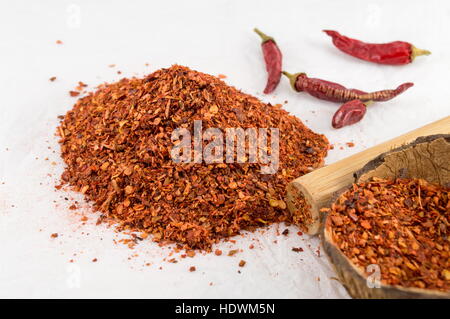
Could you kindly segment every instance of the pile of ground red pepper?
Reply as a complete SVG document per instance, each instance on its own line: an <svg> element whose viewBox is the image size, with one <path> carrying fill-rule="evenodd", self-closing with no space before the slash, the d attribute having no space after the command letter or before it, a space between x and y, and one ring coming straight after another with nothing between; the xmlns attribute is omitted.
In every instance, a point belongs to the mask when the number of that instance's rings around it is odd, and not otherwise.
<svg viewBox="0 0 450 319"><path fill-rule="evenodd" d="M166 69L161 69L143 78L123 79L115 83L102 85L96 91L80 99L64 117L58 130L63 158L67 165L62 176L62 182L70 185L95 204L95 208L102 213L102 219L112 219L118 222L121 228L135 230L141 233L141 237L151 236L156 242L175 243L184 248L196 248L209 250L213 244L224 238L237 234L243 229L250 230L277 222L291 222L295 219L287 209L284 199L286 186L289 181L322 165L329 146L326 138L311 131L297 118L282 110L280 105L270 105L227 85L217 77L194 71L186 67L176 65ZM173 146L172 133L176 128L185 128L193 133L195 120L202 120L203 129L212 128L278 128L280 136L279 155L279 167L275 174L261 174L261 166L257 163L175 163L169 153Z"/></svg>

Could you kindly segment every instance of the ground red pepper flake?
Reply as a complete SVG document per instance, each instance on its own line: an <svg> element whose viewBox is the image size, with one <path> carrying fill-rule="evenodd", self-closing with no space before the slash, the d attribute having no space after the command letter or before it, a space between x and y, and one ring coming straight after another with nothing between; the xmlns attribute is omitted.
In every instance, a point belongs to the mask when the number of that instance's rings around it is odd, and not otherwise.
<svg viewBox="0 0 450 319"><path fill-rule="evenodd" d="M218 256L222 255L222 251L217 249L216 251L215 249L215 255Z"/></svg>
<svg viewBox="0 0 450 319"><path fill-rule="evenodd" d="M187 250L189 251L186 251L186 255L189 257L193 258L195 255L195 251L191 250Z"/></svg>
<svg viewBox="0 0 450 319"><path fill-rule="evenodd" d="M57 238L59 236L58 233L52 233L51 236L51 238Z"/></svg>
<svg viewBox="0 0 450 319"><path fill-rule="evenodd" d="M341 195L331 208L325 226L330 233L332 240L349 260L364 273L370 275L367 270L369 265L375 264L380 266L381 282L386 284L446 291L450 291L450 223L450 188L427 182L421 179L398 179L394 180L374 178L370 181L354 185L350 190Z"/></svg>
<svg viewBox="0 0 450 319"><path fill-rule="evenodd" d="M96 258L92 259L92 262L97 262L98 260L99 259Z"/></svg>
<svg viewBox="0 0 450 319"><path fill-rule="evenodd" d="M196 267L195 266L191 266L189 269L190 272L192 272L196 271Z"/></svg>
<svg viewBox="0 0 450 319"><path fill-rule="evenodd" d="M218 77L220 79L225 79L228 77L226 75L222 74L218 74L217 78Z"/></svg>
<svg viewBox="0 0 450 319"><path fill-rule="evenodd" d="M220 240L240 233L242 229L251 230L277 222L295 223L295 218L285 206L285 188L290 180L307 173L314 168L322 166L328 149L328 142L325 137L314 133L304 126L300 120L281 109L281 105L266 104L227 85L218 78L177 65L170 68L159 70L143 78L123 79L116 83L101 85L98 90L78 100L74 107L65 116L58 129L63 159L67 165L61 181L68 184L94 202L95 209L120 223L120 229L130 229L151 234L153 240L162 243L175 242L180 244L186 249L209 249ZM170 150L173 145L171 137L173 130L182 127L193 132L193 120L202 120L204 129L211 127L223 129L228 127L255 128L277 127L280 131L279 169L274 175L260 174L260 164L177 164L170 158Z"/></svg>
<svg viewBox="0 0 450 319"><path fill-rule="evenodd" d="M56 77L54 76L49 79L51 82L52 82L56 80Z"/></svg>
<svg viewBox="0 0 450 319"><path fill-rule="evenodd" d="M79 95L81 93L77 91L69 91L69 93L71 97L75 97Z"/></svg>
<svg viewBox="0 0 450 319"><path fill-rule="evenodd" d="M349 147L353 147L356 145L352 142L348 142L345 144Z"/></svg>
<svg viewBox="0 0 450 319"><path fill-rule="evenodd" d="M62 44L64 43L60 40L58 40L57 39L56 44Z"/></svg>
<svg viewBox="0 0 450 319"><path fill-rule="evenodd" d="M233 256L239 252L239 250L237 249L233 249L235 250L231 250L228 252L228 256Z"/></svg>
<svg viewBox="0 0 450 319"><path fill-rule="evenodd" d="M239 265L238 263L239 267L244 267L246 265L246 261L244 260L240 260Z"/></svg>
<svg viewBox="0 0 450 319"><path fill-rule="evenodd" d="M287 236L289 233L289 229L285 229L282 233L282 235Z"/></svg>
<svg viewBox="0 0 450 319"><path fill-rule="evenodd" d="M88 85L80 81L79 80L78 85L75 89L77 91L82 91L85 87L89 86Z"/></svg>
<svg viewBox="0 0 450 319"><path fill-rule="evenodd" d="M299 253L297 252L302 252L305 250L301 247L293 247L292 250L293 251Z"/></svg>

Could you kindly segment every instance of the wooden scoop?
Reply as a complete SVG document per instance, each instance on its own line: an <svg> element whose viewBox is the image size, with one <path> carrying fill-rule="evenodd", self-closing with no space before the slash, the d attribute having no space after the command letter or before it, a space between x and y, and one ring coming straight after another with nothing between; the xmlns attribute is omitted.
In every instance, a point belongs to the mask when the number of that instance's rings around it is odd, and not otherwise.
<svg viewBox="0 0 450 319"><path fill-rule="evenodd" d="M357 183L366 182L374 178L390 179L401 178L418 178L434 184L445 186L450 185L450 134L437 134L418 138L413 142L382 154L371 161L355 173ZM324 214L324 225L321 232L322 245L341 282L353 298L384 298L393 299L404 298L408 299L441 298L450 299L450 291L445 291L413 287L406 287L395 285L391 285L381 282L381 272L376 289L374 285L374 276L369 275L367 270L357 265L341 251L340 246L333 241L333 220ZM404 256L418 261L419 267L427 269L427 262L422 263L414 256ZM418 276L412 272L408 274L404 272L402 276ZM436 233L443 237L447 236L445 231ZM386 271L386 265L379 269ZM446 270L445 265L439 270ZM369 237L375 235L373 231ZM426 244L419 242L421 246ZM368 241L373 240L373 236Z"/></svg>
<svg viewBox="0 0 450 319"><path fill-rule="evenodd" d="M319 232L321 224L320 209L325 207L330 203L333 196L339 191L355 182L355 172L359 170L370 161L381 154L411 142L419 137L438 134L450 134L450 116L442 119L400 136L351 156L342 160L309 173L292 181L287 188L287 204L290 211L294 216L299 214L306 214L308 218L298 218L299 225L307 234L314 235Z"/></svg>

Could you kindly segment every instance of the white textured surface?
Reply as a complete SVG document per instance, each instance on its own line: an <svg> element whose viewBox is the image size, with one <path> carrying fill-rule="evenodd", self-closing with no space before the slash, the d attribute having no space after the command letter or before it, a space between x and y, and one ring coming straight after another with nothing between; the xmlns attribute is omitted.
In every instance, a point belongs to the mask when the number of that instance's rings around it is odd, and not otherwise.
<svg viewBox="0 0 450 319"><path fill-rule="evenodd" d="M114 81L123 76L141 75L177 63L211 74L225 74L227 83L274 104L288 100L287 109L307 122L312 129L325 134L336 147L326 159L329 163L445 116L449 115L450 27L450 2L440 1L282 1L150 1L2 1L0 5L0 91L0 297L197 297L310 298L348 297L342 287L330 278L334 275L325 257L316 255L318 240L297 236L294 226L287 237L275 233L285 229L284 225L273 226L264 233L257 233L235 238L237 244L223 243L217 246L226 253L232 247L244 248L244 252L234 257L207 255L184 259L175 264L161 261L169 252L146 240L134 250L113 242L114 232L105 226L94 226L95 218L91 217L85 226L81 226L79 213L90 213L87 204L75 212L68 209L73 200L65 201L64 196L80 199L79 195L55 191L54 185L63 167L54 133L58 115L65 113L76 101L67 94L80 80L92 87L104 81ZM393 88L403 82L412 81L416 85L395 100L373 106L361 123L339 130L330 128L330 119L337 106L292 92L284 79L274 95L262 96L265 76L258 37L251 31L255 25L275 37L284 53L284 68L291 72L305 71L311 76L327 79L366 90ZM375 65L346 56L333 47L329 38L320 31L325 28L335 29L349 36L373 42L404 40L433 52L432 56L419 58L413 64L399 67ZM237 274L239 259L247 260L247 265ZM304 253L292 253L291 247L304 247ZM198 268L193 274L187 270L192 264ZM79 25L73 15L80 9ZM353 149L344 145L350 141L356 142ZM61 235L56 239L49 238L54 231ZM246 249L250 243L255 243L255 250ZM53 76L58 77L54 83L47 80ZM63 40L63 45L54 44L56 40Z"/></svg>

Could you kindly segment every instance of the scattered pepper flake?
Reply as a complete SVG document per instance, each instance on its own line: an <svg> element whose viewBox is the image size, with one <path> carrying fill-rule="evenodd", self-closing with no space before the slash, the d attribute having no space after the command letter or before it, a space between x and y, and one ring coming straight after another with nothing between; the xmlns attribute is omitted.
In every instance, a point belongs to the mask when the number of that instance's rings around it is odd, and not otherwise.
<svg viewBox="0 0 450 319"><path fill-rule="evenodd" d="M353 147L356 145L352 142L348 142L345 144L349 147Z"/></svg>
<svg viewBox="0 0 450 319"><path fill-rule="evenodd" d="M230 250L228 253L228 256L233 256L239 252L239 250L237 249L232 249L234 250Z"/></svg>

